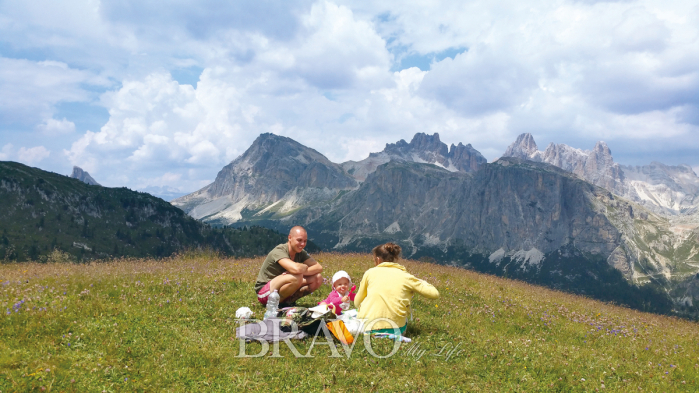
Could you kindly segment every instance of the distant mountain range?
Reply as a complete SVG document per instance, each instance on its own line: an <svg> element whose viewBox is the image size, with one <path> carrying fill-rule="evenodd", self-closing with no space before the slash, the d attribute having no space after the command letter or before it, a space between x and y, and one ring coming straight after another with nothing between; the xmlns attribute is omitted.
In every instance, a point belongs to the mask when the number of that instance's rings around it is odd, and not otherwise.
<svg viewBox="0 0 699 393"><path fill-rule="evenodd" d="M162 199L168 201L184 196L185 194L174 188L166 186L149 186L138 190L147 193ZM73 171L70 177L81 181L89 185L99 185L91 175L80 167L74 166Z"/></svg>
<svg viewBox="0 0 699 393"><path fill-rule="evenodd" d="M216 225L261 225L281 230L297 223L309 227L311 238L325 249L367 251L380 242L391 240L401 244L407 257L432 258L437 261L520 278L557 287L638 306L649 297L660 310L659 299L669 295L676 308L691 314L699 295L699 284L694 278L699 269L699 232L693 214L697 193L691 194L696 175L685 167L662 167L666 177L658 176L659 163L633 170L614 163L608 148L601 142L590 152L555 144L541 154L530 135L521 135L500 160L490 163L470 145L444 145L437 135L416 134L411 142L400 141L363 160L334 164L321 154L290 139L272 134L261 134L244 154L222 169L213 183L199 191L171 201L195 218ZM657 192L637 199L622 193L631 190L670 190L677 203L666 203Z"/></svg>
<svg viewBox="0 0 699 393"><path fill-rule="evenodd" d="M168 256L175 252L193 249L210 249L225 255L238 256L262 255L278 244L286 241L286 236L267 228L214 228L193 219L179 209L164 201L151 195L122 188L110 188L86 184L85 179L91 179L86 172L74 171L80 180L12 162L0 162L0 199L4 207L0 210L0 262L27 261L47 261L57 249L76 261L125 256L139 257L154 256ZM312 243L309 250L319 250Z"/></svg>
<svg viewBox="0 0 699 393"><path fill-rule="evenodd" d="M594 184L640 204L657 213L669 216L690 215L699 211L699 178L688 165L670 166L657 162L642 166L626 166L615 163L610 150L604 142L598 142L592 150L581 150L562 144L549 144L545 151L539 151L531 134L526 133L519 136L515 142L508 147L503 157L515 157L537 162L542 162L553 165L573 173Z"/></svg>

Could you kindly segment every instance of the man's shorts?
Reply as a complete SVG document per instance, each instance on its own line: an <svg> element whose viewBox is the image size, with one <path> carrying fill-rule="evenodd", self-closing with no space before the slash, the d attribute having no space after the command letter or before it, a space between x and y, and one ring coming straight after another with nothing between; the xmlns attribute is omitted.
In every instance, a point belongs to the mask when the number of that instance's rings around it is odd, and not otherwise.
<svg viewBox="0 0 699 393"><path fill-rule="evenodd" d="M263 286L257 294L258 301L264 306L266 307L269 295L271 294L270 287L270 285L271 281L270 281Z"/></svg>

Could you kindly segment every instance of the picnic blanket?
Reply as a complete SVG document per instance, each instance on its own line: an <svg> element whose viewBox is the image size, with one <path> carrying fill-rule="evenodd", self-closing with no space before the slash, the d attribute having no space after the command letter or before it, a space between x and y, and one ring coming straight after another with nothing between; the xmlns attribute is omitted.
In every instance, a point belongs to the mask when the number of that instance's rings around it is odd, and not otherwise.
<svg viewBox="0 0 699 393"><path fill-rule="evenodd" d="M259 321L241 326L236 329L236 337L240 339L244 339L249 342L263 340L269 342L275 342L287 339L302 339L308 336L308 334L302 330L290 331L285 331L280 328L281 319L266 319L268 320Z"/></svg>
<svg viewBox="0 0 699 393"><path fill-rule="evenodd" d="M257 341L262 340L270 342L274 342L289 339L302 339L319 332L319 327L321 323L325 324L329 320L334 320L337 316L330 310L324 312L320 312L303 307L287 307L278 311L276 318L271 318L261 321L257 321L246 324L236 329L236 337L244 339L248 341Z"/></svg>

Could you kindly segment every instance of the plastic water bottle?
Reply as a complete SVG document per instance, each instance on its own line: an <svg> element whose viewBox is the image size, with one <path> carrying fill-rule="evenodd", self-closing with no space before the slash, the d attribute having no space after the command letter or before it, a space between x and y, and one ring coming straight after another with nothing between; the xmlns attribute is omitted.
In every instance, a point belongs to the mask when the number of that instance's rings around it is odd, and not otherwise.
<svg viewBox="0 0 699 393"><path fill-rule="evenodd" d="M278 308L280 297L277 290L275 290L269 295L266 307L266 311L264 315L263 319L275 318L277 316Z"/></svg>

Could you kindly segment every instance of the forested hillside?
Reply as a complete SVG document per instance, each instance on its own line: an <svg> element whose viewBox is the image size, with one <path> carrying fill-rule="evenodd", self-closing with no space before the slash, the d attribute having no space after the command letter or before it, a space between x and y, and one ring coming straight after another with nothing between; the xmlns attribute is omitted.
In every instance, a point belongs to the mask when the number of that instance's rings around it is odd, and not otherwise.
<svg viewBox="0 0 699 393"><path fill-rule="evenodd" d="M264 228L214 228L188 217L183 211L156 197L124 188L110 188L87 184L75 179L12 162L0 162L0 261L46 261L50 259L85 260L124 256L142 257L149 256L159 257L168 256L177 251L199 248L212 249L225 255L244 256L261 255L286 239L286 235ZM318 250L311 243L309 251Z"/></svg>

